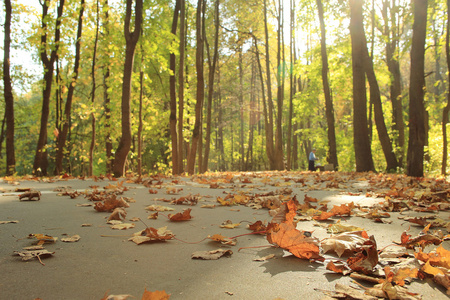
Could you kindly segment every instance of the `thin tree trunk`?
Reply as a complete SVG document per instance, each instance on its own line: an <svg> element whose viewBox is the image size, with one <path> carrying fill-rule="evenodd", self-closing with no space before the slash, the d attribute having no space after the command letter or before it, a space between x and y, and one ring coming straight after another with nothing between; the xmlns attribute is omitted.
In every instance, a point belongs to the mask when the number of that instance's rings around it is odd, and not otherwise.
<svg viewBox="0 0 450 300"><path fill-rule="evenodd" d="M179 51L180 55L179 70L179 94L178 117L178 165L180 174L184 172L183 160L184 156L183 154L184 144L183 132L184 112L184 79L185 57L185 50L186 46L185 42L186 32L185 26L186 22L185 9L185 0L181 0L180 13L180 42Z"/></svg>
<svg viewBox="0 0 450 300"><path fill-rule="evenodd" d="M441 169L442 175L447 175L447 170L448 150L447 127L447 123L449 122L450 102L450 85L447 94L447 103L443 110L442 123L443 145L442 171ZM450 0L447 0L447 13L446 36L446 41L445 45L446 53L446 62L449 71L450 69L450 24L449 20L450 16ZM448 82L450 82L450 72L448 72Z"/></svg>
<svg viewBox="0 0 450 300"><path fill-rule="evenodd" d="M202 173L206 172L208 168L208 163L210 150L211 138L210 139L211 133L212 105L212 103L214 92L214 82L217 63L218 57L218 52L219 30L220 23L219 16L220 16L219 11L220 0L215 0L215 17L214 21L215 25L214 50L212 62L209 63L210 68L209 69L208 87L207 110L206 131L205 144L205 149L203 167Z"/></svg>
<svg viewBox="0 0 450 300"><path fill-rule="evenodd" d="M12 87L10 71L10 56L11 34L11 25L12 9L10 0L5 0L5 14L4 37L4 48L3 71L4 93L5 103L6 125L6 175L13 175L15 172L15 159L14 136L14 99L12 91Z"/></svg>
<svg viewBox="0 0 450 300"><path fill-rule="evenodd" d="M338 168L337 148L336 143L334 110L332 96L328 76L329 72L327 51L326 46L326 33L324 19L324 15L323 8L321 0L316 0L318 11L320 23L321 33L321 46L322 68L322 79L324 91L325 99L325 103L327 124L328 150L328 155L327 159L328 163L333 165L334 169Z"/></svg>
<svg viewBox="0 0 450 300"><path fill-rule="evenodd" d="M57 151L56 155L55 168L55 175L60 175L63 171L63 167L64 149L66 144L66 140L68 135L71 115L71 110L73 99L74 92L75 88L78 78L78 74L80 62L81 50L81 42L83 21L84 7L85 2L82 0L80 2L80 10L78 20L78 25L76 41L75 52L75 59L73 73L69 86L68 91L64 112L64 117L62 130L58 136Z"/></svg>
<svg viewBox="0 0 450 300"><path fill-rule="evenodd" d="M265 52L266 56L265 59L266 63L267 95L267 107L264 111L266 127L266 151L269 162L269 168L272 170L276 169L275 150L273 140L273 132L274 128L273 115L273 103L271 86L271 80L269 46L269 34L268 30L267 9L267 0L264 0L264 15L265 37ZM262 74L261 77L262 80Z"/></svg>
<svg viewBox="0 0 450 300"><path fill-rule="evenodd" d="M113 171L113 160L114 160L112 152L113 148L112 146L111 129L111 121L110 96L108 91L109 87L110 69L109 65L107 62L104 66L105 71L103 79L104 91L103 95L104 99L105 121L105 130L106 134L105 138L106 162L106 172L110 175ZM108 0L106 0L102 9L105 13L105 21L103 26L105 34L105 37L107 40L110 34L109 23L109 9Z"/></svg>
<svg viewBox="0 0 450 300"><path fill-rule="evenodd" d="M127 0L125 21L124 26L124 30L126 45L124 68L122 91L122 102L121 106L122 116L122 134L115 154L113 172L115 177L120 177L124 175L125 171L125 165L131 145L131 92L132 74L133 70L135 49L141 33L141 28L143 16L143 0L136 0L135 7L135 15L134 30L130 31L132 27L131 25L132 7L132 0Z"/></svg>
<svg viewBox="0 0 450 300"><path fill-rule="evenodd" d="M91 72L92 87L91 94L91 101L93 110L91 114L91 141L89 149L89 176L93 176L93 169L94 151L96 139L96 120L94 110L95 97L96 85L96 78L95 74L96 70L96 65L97 53L99 33L99 26L100 18L99 13L100 9L99 0L96 0L96 32L95 37L93 54Z"/></svg>
<svg viewBox="0 0 450 300"><path fill-rule="evenodd" d="M142 175L142 142L143 120L143 106L144 84L144 73L143 69L144 59L144 50L141 42L140 46L141 54L140 74L140 78L139 83L140 87L139 102L139 121L137 137L138 139L138 154L137 158L138 164L138 175L140 179Z"/></svg>
<svg viewBox="0 0 450 300"><path fill-rule="evenodd" d="M176 57L174 53L170 53L170 68L171 72L169 80L170 90L170 128L172 151L172 174L176 175L180 173L178 154L177 126L177 116L176 93ZM179 12L181 4L181 0L176 0L173 18L172 25L171 33L175 36L176 35L177 27Z"/></svg>
<svg viewBox="0 0 450 300"><path fill-rule="evenodd" d="M55 27L54 47L50 53L50 57L47 56L47 51L45 51L48 41L47 42L48 35L47 30L48 26L46 22L48 17L48 2L43 1L42 6L43 10L42 17L42 23L41 28L43 32L41 36L41 45L44 49L40 53L40 57L43 65L44 73L44 83L40 129L36 152L33 167L33 173L39 176L46 176L47 174L48 161L46 145L47 145L47 128L50 109L49 108L53 77L54 65L59 47L60 39L60 31L61 19L65 0L60 0L58 5L56 22Z"/></svg>
<svg viewBox="0 0 450 300"><path fill-rule="evenodd" d="M239 45L238 70L239 68L239 88L238 92L239 106L240 119L239 136L239 150L240 154L239 165L239 169L242 170L245 168L245 149L244 144L245 146L244 139L244 107L243 84L243 79L244 75L243 66L243 52L242 45Z"/></svg>
<svg viewBox="0 0 450 300"><path fill-rule="evenodd" d="M375 170L372 156L368 130L367 115L367 101L365 81L364 53L364 41L365 43L364 33L362 8L363 4L363 0L350 0L351 17L350 24L350 30L352 45L352 60L353 82L353 115L354 141L356 168L357 172L371 171Z"/></svg>
<svg viewBox="0 0 450 300"><path fill-rule="evenodd" d="M203 41L204 41L202 32L203 10L204 0L198 0L197 6L196 21L197 42L196 45L196 60L197 82L197 90L195 110L195 117L193 133L191 145L189 152L187 163L187 171L189 174L193 174L195 170L195 163L196 155L199 139L200 130L201 122L201 117L204 95L204 85L203 62L204 62L203 55Z"/></svg>
<svg viewBox="0 0 450 300"><path fill-rule="evenodd" d="M410 98L409 109L409 137L407 157L407 176L423 177L424 173L423 158L424 160L424 148L426 135L425 126L424 83L425 85L424 68L425 47L426 33L428 0L413 0L414 12L414 17L413 32L411 52L410 90L409 94Z"/></svg>
<svg viewBox="0 0 450 300"><path fill-rule="evenodd" d="M282 128L283 107L284 97L283 80L284 82L284 62L281 61L282 49L281 45L282 45L284 39L282 33L283 24L282 19L283 11L282 0L278 0L279 2L278 22L277 39L277 64L278 68L277 77L277 110L276 123L275 146L275 169L280 170L284 169L283 158Z"/></svg>

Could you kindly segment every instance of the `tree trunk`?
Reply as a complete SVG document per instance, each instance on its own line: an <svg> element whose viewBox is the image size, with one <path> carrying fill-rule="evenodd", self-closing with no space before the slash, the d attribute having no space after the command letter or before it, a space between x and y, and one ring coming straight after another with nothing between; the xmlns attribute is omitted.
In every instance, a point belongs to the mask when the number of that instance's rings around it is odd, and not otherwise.
<svg viewBox="0 0 450 300"><path fill-rule="evenodd" d="M398 164L402 166L403 162L405 139L405 133L403 117L402 92L400 66L398 59L398 47L399 39L397 31L397 18L398 10L392 1L392 8L389 1L383 1L383 6L382 13L384 21L384 34L386 41L386 58L388 69L391 74L390 89L390 97L392 105L393 116L393 128L396 133L394 140L395 145L398 150ZM388 25L390 21L392 25Z"/></svg>
<svg viewBox="0 0 450 300"><path fill-rule="evenodd" d="M114 176L119 177L123 176L125 172L125 165L131 145L131 92L132 86L131 86L135 49L140 36L143 15L143 0L136 0L135 7L135 14L134 31L131 32L132 0L127 0L125 21L124 24L124 32L126 43L125 59L122 89L122 102L121 106L122 116L122 134L115 155L113 169Z"/></svg>
<svg viewBox="0 0 450 300"><path fill-rule="evenodd" d="M175 175L180 174L178 155L177 125L177 116L176 93L176 58L175 53L170 53L170 67L171 73L169 78L170 92L170 132L171 136L172 156L172 174ZM178 19L181 2L181 0L176 0L173 18L172 25L171 33L175 36L176 35Z"/></svg>
<svg viewBox="0 0 450 300"><path fill-rule="evenodd" d="M108 91L109 87L110 69L109 64L105 63L103 67L105 71L103 78L104 91L103 96L104 100L105 120L105 134L106 174L112 174L113 170L113 160L114 160L112 152L113 148L112 146L111 129L111 121L110 96ZM108 39L110 33L109 24L109 11L108 0L105 0L105 2L102 9L105 13L105 19L103 27L105 34L105 39Z"/></svg>
<svg viewBox="0 0 450 300"><path fill-rule="evenodd" d="M334 170L338 168L337 148L336 143L334 110L331 91L329 83L328 73L329 75L328 59L326 47L326 35L324 19L323 14L324 14L321 0L316 0L317 4L320 23L321 33L321 46L322 68L322 79L324 91L325 98L325 102L327 125L328 147L329 147L327 161L334 166Z"/></svg>
<svg viewBox="0 0 450 300"><path fill-rule="evenodd" d="M179 70L179 94L178 117L178 165L180 174L184 172L183 160L184 156L183 154L184 144L183 132L184 112L184 79L185 57L185 45L186 31L185 26L186 22L185 9L185 0L181 0L180 7L180 40L179 51L180 55Z"/></svg>
<svg viewBox="0 0 450 300"><path fill-rule="evenodd" d="M140 87L139 102L139 122L137 135L138 141L137 159L138 165L138 175L140 179L142 175L142 142L143 120L143 114L142 116L143 106L144 84L144 72L143 68L144 62L144 52L143 47L141 42L140 47L141 56L140 73L139 83Z"/></svg>
<svg viewBox="0 0 450 300"><path fill-rule="evenodd" d="M69 130L70 121L71 115L71 109L73 100L73 96L78 77L78 72L80 63L81 47L82 27L83 23L84 5L84 0L81 0L80 5L80 10L78 20L78 25L76 41L75 52L75 59L73 73L69 86L68 91L64 112L64 117L62 130L58 136L57 149L55 165L55 175L60 175L63 171L63 166L64 150Z"/></svg>
<svg viewBox="0 0 450 300"><path fill-rule="evenodd" d="M203 169L199 172L203 173L207 171L208 167L208 163L210 150L211 138L211 130L212 108L212 103L214 92L214 82L217 63L218 57L218 52L219 30L220 23L219 16L219 7L220 3L219 0L215 0L215 16L214 21L215 25L214 52L212 62L209 63L208 93L207 104L206 134L205 139L205 151L204 156Z"/></svg>
<svg viewBox="0 0 450 300"><path fill-rule="evenodd" d="M239 45L238 65L239 73L239 88L238 92L239 106L240 119L239 134L239 151L240 155L239 164L239 170L244 170L245 166L245 149L244 144L245 146L244 139L244 107L243 84L243 79L244 75L243 66L243 52L242 45Z"/></svg>
<svg viewBox="0 0 450 300"><path fill-rule="evenodd" d="M263 97L264 101L264 110L266 134L266 151L269 162L269 168L272 170L276 169L275 150L273 142L273 132L274 128L273 115L273 103L271 85L272 87L271 80L269 46L269 38L267 14L267 0L264 0L264 15L265 37L265 51L266 55L265 59L266 63L267 90L267 106L266 104L265 97ZM258 50L256 55L259 55ZM261 80L263 79L261 74ZM256 45L256 39L255 42Z"/></svg>
<svg viewBox="0 0 450 300"><path fill-rule="evenodd" d="M191 145L187 161L187 171L189 174L193 174L195 170L195 163L196 155L199 139L200 130L201 122L201 117L204 95L204 85L203 62L204 62L203 55L203 51L204 49L203 44L204 38L203 40L202 20L204 0L198 0L197 6L196 21L196 31L197 35L196 42L196 60L197 82L197 89L195 111L195 117L193 133Z"/></svg>
<svg viewBox="0 0 450 300"><path fill-rule="evenodd" d="M381 98L380 91L376 77L373 67L373 62L370 56L366 47L366 54L365 58L366 72L370 87L370 102L373 103L374 109L374 116L378 134L387 165L386 168L387 171L397 171L398 164L386 126L384 120Z"/></svg>
<svg viewBox="0 0 450 300"><path fill-rule="evenodd" d="M10 0L5 0L5 15L4 38L4 49L3 72L4 92L5 104L6 126L6 176L13 175L15 172L15 159L14 136L14 100L12 91L12 87L10 71L10 56L11 34L11 25L12 9Z"/></svg>
<svg viewBox="0 0 450 300"><path fill-rule="evenodd" d="M97 85L96 84L96 75L95 77L96 69L96 65L97 53L99 34L99 24L100 20L99 11L100 9L99 4L99 0L96 0L96 26L94 46L92 62L91 73L92 86L91 93L91 101L93 110L91 114L91 141L89 149L89 176L93 176L93 167L94 153L96 138L96 120L94 111L95 95Z"/></svg>
<svg viewBox="0 0 450 300"><path fill-rule="evenodd" d="M352 61L353 83L353 115L354 141L356 168L357 172L371 171L375 170L371 152L367 119L367 101L365 81L364 57L366 48L364 34L362 7L363 5L363 0L350 0L351 17L350 24L350 30L352 45Z"/></svg>
<svg viewBox="0 0 450 300"><path fill-rule="evenodd" d="M53 78L54 64L57 57L57 52L59 48L60 38L60 31L61 19L65 0L60 0L57 11L57 15L55 27L55 32L54 47L50 53L50 59L47 55L46 46L47 48L47 32L48 6L48 2L43 1L42 6L43 10L42 17L42 23L41 28L43 32L41 36L41 47L40 56L44 70L44 83L40 129L36 152L33 167L33 173L39 176L46 176L47 172L48 162L46 144L47 146L47 128L50 108L49 108Z"/></svg>
<svg viewBox="0 0 450 300"><path fill-rule="evenodd" d="M447 123L449 122L450 102L450 85L447 94L447 103L443 110L442 123L443 145L443 151L442 166L441 171L442 175L447 175L447 169L448 151L447 128ZM446 36L446 41L445 45L446 53L446 62L449 71L450 69L450 24L449 20L450 16L450 0L447 0L447 13ZM450 82L450 71L448 74L448 82Z"/></svg>
<svg viewBox="0 0 450 300"><path fill-rule="evenodd" d="M283 83L284 79L284 65L281 61L282 48L281 45L284 38L282 34L283 23L282 20L283 11L282 0L279 0L279 14L277 18L278 19L277 42L277 64L278 68L277 77L277 108L276 123L275 146L275 170L284 170L283 155L283 149L282 126L283 109L284 95Z"/></svg>
<svg viewBox="0 0 450 300"><path fill-rule="evenodd" d="M414 16L413 33L411 51L410 89L409 94L410 98L409 109L409 137L407 157L407 176L423 177L424 173L424 168L423 163L425 139L426 135L425 130L425 117L424 94L424 86L425 82L424 71L425 46L426 34L428 0L413 0L414 12Z"/></svg>

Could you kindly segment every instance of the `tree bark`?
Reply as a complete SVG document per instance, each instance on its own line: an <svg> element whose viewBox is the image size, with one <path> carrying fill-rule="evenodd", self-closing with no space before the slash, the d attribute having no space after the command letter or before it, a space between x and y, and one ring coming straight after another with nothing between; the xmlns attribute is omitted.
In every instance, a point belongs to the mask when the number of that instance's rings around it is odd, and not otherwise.
<svg viewBox="0 0 450 300"><path fill-rule="evenodd" d="M364 53L364 37L363 16L362 12L363 0L350 0L351 19L350 22L350 30L352 45L352 61L353 83L353 115L354 141L356 168L357 172L371 171L375 170L371 152L371 147L369 137L367 118L367 101L365 81Z"/></svg>
<svg viewBox="0 0 450 300"><path fill-rule="evenodd" d="M334 169L338 168L337 148L336 143L334 110L332 96L328 76L329 72L327 51L326 46L326 33L324 20L324 16L323 8L321 0L316 0L317 4L320 23L321 33L321 46L322 68L322 79L324 91L325 99L326 116L327 122L328 150L328 155L327 159L328 163L333 165Z"/></svg>
<svg viewBox="0 0 450 300"><path fill-rule="evenodd" d="M176 92L176 57L174 53L171 53L169 58L170 62L170 67L171 73L169 78L170 94L170 119L169 121L171 138L172 154L172 174L176 175L180 173L178 155L177 125L177 115ZM175 36L176 34L181 0L176 0L173 18L172 25L171 33Z"/></svg>
<svg viewBox="0 0 450 300"><path fill-rule="evenodd" d="M265 38L265 53L266 55L265 60L266 64L267 96L267 106L264 100L264 112L266 128L266 151L269 162L269 168L272 170L276 169L275 150L273 142L273 132L274 128L273 115L273 103L271 85L271 79L269 47L269 39L267 9L267 0L264 0L264 16ZM262 74L261 77L262 80ZM265 97L262 98L265 99Z"/></svg>
<svg viewBox="0 0 450 300"><path fill-rule="evenodd" d="M183 160L184 156L183 154L184 144L183 132L184 112L184 79L185 57L185 45L186 32L185 25L186 21L185 10L185 0L181 0L180 7L180 40L179 51L180 55L179 70L179 91L178 120L178 160L179 174L184 172Z"/></svg>
<svg viewBox="0 0 450 300"><path fill-rule="evenodd" d="M410 99L409 106L409 137L407 157L407 176L423 177L424 173L423 159L424 157L424 148L426 135L425 130L425 119L424 88L425 81L424 72L425 44L426 36L427 16L428 0L413 0L414 12L414 16L413 33L411 51L410 91L409 92Z"/></svg>
<svg viewBox="0 0 450 300"><path fill-rule="evenodd" d="M281 45L284 38L282 34L283 22L282 18L283 12L282 0L279 0L279 13L277 19L278 19L277 42L277 64L278 68L277 77L277 108L276 123L275 146L275 170L284 170L283 155L283 145L282 122L283 113L284 91L283 87L284 85L284 62L281 61L282 49Z"/></svg>
<svg viewBox="0 0 450 300"><path fill-rule="evenodd" d="M209 70L208 87L207 110L206 128L205 145L205 151L204 156L203 169L199 172L203 173L207 171L208 167L208 163L210 150L211 138L211 130L212 108L212 102L214 94L214 84L218 55L219 28L220 24L219 15L219 7L220 3L219 0L215 0L215 15L214 22L215 26L214 47L214 52L212 62L209 59Z"/></svg>
<svg viewBox="0 0 450 300"><path fill-rule="evenodd" d="M405 131L403 117L402 92L401 78L400 65L398 59L398 32L397 17L398 9L396 8L395 1L392 3L392 8L389 1L383 1L382 15L384 20L384 28L383 33L386 40L386 58L388 69L391 75L390 86L390 96L393 114L393 128L396 133L394 140L395 145L398 151L398 164L403 165L403 158L405 150Z"/></svg>
<svg viewBox="0 0 450 300"><path fill-rule="evenodd" d="M111 121L110 96L108 91L109 87L110 69L109 64L105 63L103 67L105 71L103 78L104 91L103 96L104 100L105 120L105 138L106 170L107 174L112 174L113 170L113 160L114 160L112 152L113 148L112 144L111 131ZM109 9L108 0L105 0L102 10L105 12L105 19L103 27L105 34L105 39L109 39L108 38L110 34L109 23Z"/></svg>
<svg viewBox="0 0 450 300"><path fill-rule="evenodd" d="M447 123L449 122L450 102L450 86L447 95L447 103L443 110L442 121L443 146L443 154L441 171L442 175L447 175L447 169L448 151L447 128ZM449 71L450 69L450 24L449 20L450 16L450 0L447 0L447 10L446 39L445 47L446 51L446 62ZM448 74L448 82L450 82L450 71Z"/></svg>
<svg viewBox="0 0 450 300"><path fill-rule="evenodd" d="M68 92L64 112L64 117L62 131L58 134L57 150L55 164L55 175L60 175L63 171L63 166L64 150L69 129L71 114L71 110L73 99L74 92L75 88L78 78L78 72L80 63L81 49L81 43L83 20L84 9L84 5L85 1L81 0L80 5L80 10L78 20L78 24L76 41L75 52L75 59L73 73L71 80L69 84Z"/></svg>
<svg viewBox="0 0 450 300"><path fill-rule="evenodd" d="M115 154L113 172L115 177L122 177L125 173L125 165L129 151L131 147L131 142L132 138L131 133L131 85L134 60L135 48L140 36L143 14L143 0L136 0L135 7L135 15L134 30L131 32L132 0L127 0L126 9L126 15L124 25L124 32L126 43L125 59L122 89L122 102L121 106L122 116L122 134Z"/></svg>
<svg viewBox="0 0 450 300"><path fill-rule="evenodd" d="M4 47L3 72L4 92L5 104L6 126L6 175L9 176L15 174L15 158L14 135L14 99L12 91L12 85L10 71L10 56L11 34L11 26L12 8L10 0L5 0L5 14L4 37Z"/></svg>
<svg viewBox="0 0 450 300"><path fill-rule="evenodd" d="M99 13L100 9L99 0L96 0L96 26L94 46L92 62L91 71L91 78L92 82L91 97L92 109L94 109L95 98L95 94L97 86L95 72L96 74L96 65L98 44L99 34L100 24L99 26L100 21L100 17ZM93 176L93 168L94 152L96 140L96 120L94 111L92 111L91 116L91 141L89 149L89 173L88 171L89 176Z"/></svg>
<svg viewBox="0 0 450 300"><path fill-rule="evenodd" d="M202 26L203 18L203 5L205 5L204 0L198 0L197 6L196 21L196 31L197 35L196 42L196 60L197 82L197 89L195 111L195 117L193 133L191 145L187 161L187 171L189 174L193 174L195 170L195 163L200 131L201 121L201 116L203 104L204 94L204 85L203 62L204 62L203 55L203 49L204 51L203 42L204 42Z"/></svg>
<svg viewBox="0 0 450 300"><path fill-rule="evenodd" d="M41 41L40 58L43 65L44 73L44 83L41 118L40 123L40 129L36 152L33 167L33 173L39 176L46 176L47 174L48 161L46 145L47 145L47 128L50 109L49 108L53 77L54 65L59 47L60 39L60 31L61 19L65 0L60 0L58 5L56 22L55 27L54 47L50 53L50 57L47 56L47 50L46 52L48 34L47 31L48 5L48 1L43 1L42 6L43 10L41 28L43 32L41 36Z"/></svg>

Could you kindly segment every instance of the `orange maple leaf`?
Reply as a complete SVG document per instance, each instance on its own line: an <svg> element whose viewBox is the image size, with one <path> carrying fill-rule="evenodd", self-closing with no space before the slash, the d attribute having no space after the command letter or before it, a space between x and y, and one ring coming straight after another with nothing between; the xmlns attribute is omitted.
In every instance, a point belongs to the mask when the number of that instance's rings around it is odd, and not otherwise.
<svg viewBox="0 0 450 300"><path fill-rule="evenodd" d="M184 221L189 220L193 217L190 215L191 209L189 208L180 213L174 214L169 214L168 216L170 221Z"/></svg>
<svg viewBox="0 0 450 300"><path fill-rule="evenodd" d="M142 300L166 300L170 298L170 295L165 292L164 290L160 291L156 291L152 292L153 291L147 291L146 288L142 297Z"/></svg>
<svg viewBox="0 0 450 300"><path fill-rule="evenodd" d="M309 237L309 235L302 231L296 229L294 224L291 222L284 222L280 224L274 223L269 223L267 231L268 232L267 239L269 243L274 244L290 252L297 257L304 259L312 259L322 261L325 259L320 255L319 241L315 238Z"/></svg>
<svg viewBox="0 0 450 300"><path fill-rule="evenodd" d="M343 204L339 206L336 206L336 205L329 211L335 215L350 215L352 214L352 210L354 207L354 203L352 202L348 204Z"/></svg>
<svg viewBox="0 0 450 300"><path fill-rule="evenodd" d="M267 230L267 226L260 220L259 220L254 223L249 225L248 224L248 228L254 232L260 232L265 231Z"/></svg>

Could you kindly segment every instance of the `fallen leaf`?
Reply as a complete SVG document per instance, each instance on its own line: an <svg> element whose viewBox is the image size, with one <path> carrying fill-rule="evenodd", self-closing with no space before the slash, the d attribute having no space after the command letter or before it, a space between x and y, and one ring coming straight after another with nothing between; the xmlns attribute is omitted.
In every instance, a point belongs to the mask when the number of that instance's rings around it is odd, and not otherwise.
<svg viewBox="0 0 450 300"><path fill-rule="evenodd" d="M184 221L189 220L193 217L190 215L191 209L192 208L188 208L181 213L173 214L169 214L168 216L170 221Z"/></svg>
<svg viewBox="0 0 450 300"><path fill-rule="evenodd" d="M146 218L151 219L157 219L158 217L158 212L154 212L156 213L153 213L147 216L149 217Z"/></svg>
<svg viewBox="0 0 450 300"><path fill-rule="evenodd" d="M44 250L40 250L22 251L14 251L15 254L20 256L24 262L25 261L35 258L38 258L42 265L41 256L46 257L54 254L56 252L49 252L48 250L42 249Z"/></svg>
<svg viewBox="0 0 450 300"><path fill-rule="evenodd" d="M124 208L120 207L118 207L114 209L114 210L108 218L107 221L114 220L125 220L127 213Z"/></svg>
<svg viewBox="0 0 450 300"><path fill-rule="evenodd" d="M28 238L35 238L38 240L37 245L41 245L45 243L54 243L56 242L58 238L42 234L29 234Z"/></svg>
<svg viewBox="0 0 450 300"><path fill-rule="evenodd" d="M149 206L148 206L144 209L151 211L157 211L161 212L166 211L171 211L175 210L173 208L159 205L151 205Z"/></svg>
<svg viewBox="0 0 450 300"><path fill-rule="evenodd" d="M0 221L0 224L17 223L19 223L19 221L17 220L12 220L10 221Z"/></svg>
<svg viewBox="0 0 450 300"><path fill-rule="evenodd" d="M143 230L133 234L133 237L132 237L127 240L135 242L138 245L146 242L157 241L165 241L173 238L174 237L173 233L169 230L167 230L167 226L156 229L151 227L149 227Z"/></svg>
<svg viewBox="0 0 450 300"><path fill-rule="evenodd" d="M75 242L79 241L81 237L78 235L73 235L73 236L66 238L61 238L61 241L64 242Z"/></svg>
<svg viewBox="0 0 450 300"><path fill-rule="evenodd" d="M373 269L378 263L378 254L377 249L376 242L373 236L370 236L369 239L365 241L361 247L361 251L357 253L356 257L351 257L347 259L347 263L352 270L364 273L365 274L371 273Z"/></svg>
<svg viewBox="0 0 450 300"><path fill-rule="evenodd" d="M226 245L232 245L232 246L236 245L236 241L237 240L226 237L225 237L219 234L215 234L212 236L208 236L207 238L212 240L215 241L219 242Z"/></svg>
<svg viewBox="0 0 450 300"><path fill-rule="evenodd" d="M220 225L221 228L232 229L233 229L240 226L242 224L240 223L232 223L232 221L228 220L224 222Z"/></svg>
<svg viewBox="0 0 450 300"><path fill-rule="evenodd" d="M253 261L266 261L275 257L275 254L269 254L269 255L262 257L253 259Z"/></svg>
<svg viewBox="0 0 450 300"><path fill-rule="evenodd" d="M141 300L168 300L170 297L171 296L164 291L166 290L158 291L148 291L145 289L144 293Z"/></svg>
<svg viewBox="0 0 450 300"><path fill-rule="evenodd" d="M111 229L119 230L123 230L130 229L135 227L135 224L133 223L121 223L123 224L118 224L111 226Z"/></svg>
<svg viewBox="0 0 450 300"><path fill-rule="evenodd" d="M234 253L230 250L216 249L217 250L207 251L197 251L193 253L192 252L191 258L196 259L212 260L216 260L222 257L229 257Z"/></svg>
<svg viewBox="0 0 450 300"><path fill-rule="evenodd" d="M355 251L361 247L369 238L365 231L356 231L354 232L345 232L341 234L324 239L321 243L321 247L323 248L324 253L327 253L329 251L335 251L340 258L345 251Z"/></svg>

